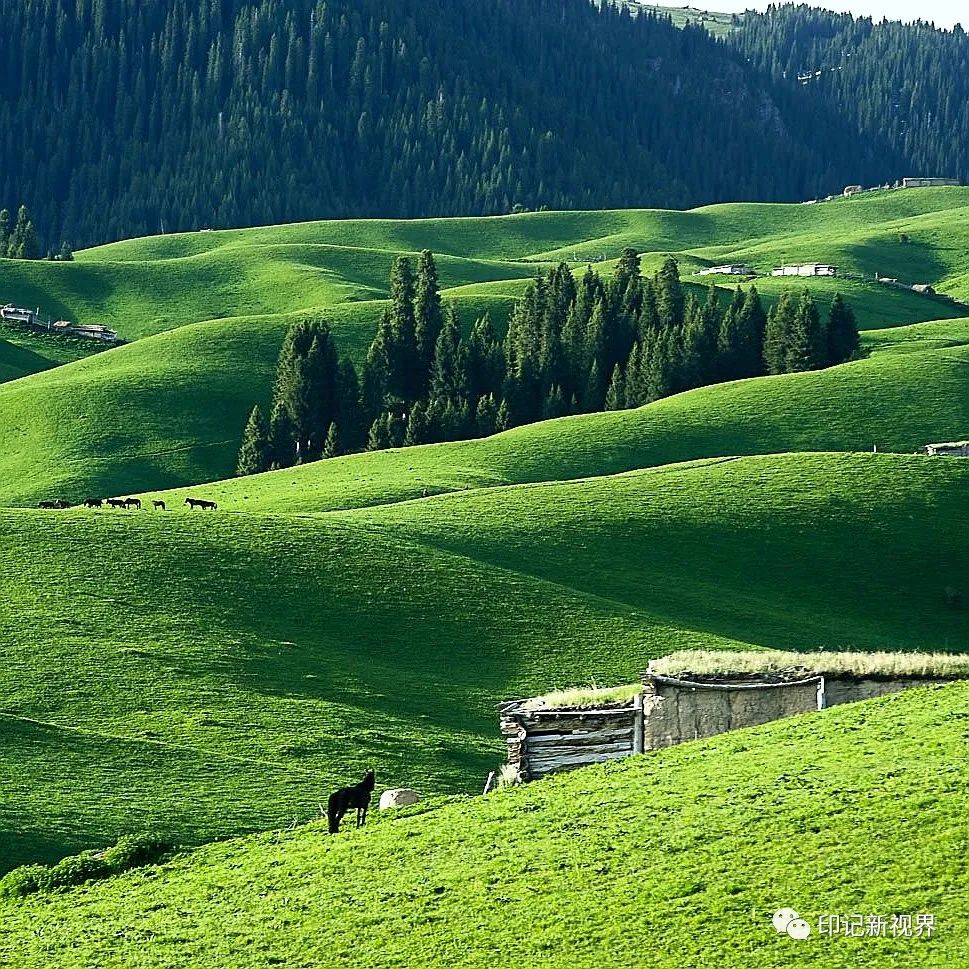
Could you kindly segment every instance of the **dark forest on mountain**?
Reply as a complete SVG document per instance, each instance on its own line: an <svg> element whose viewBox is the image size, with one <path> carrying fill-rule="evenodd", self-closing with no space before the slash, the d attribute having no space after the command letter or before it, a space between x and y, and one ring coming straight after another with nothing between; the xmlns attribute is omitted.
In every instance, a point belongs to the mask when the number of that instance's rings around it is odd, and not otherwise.
<svg viewBox="0 0 969 969"><path fill-rule="evenodd" d="M675 29L669 19L576 0L289 0L22 0L0 8L0 207L29 206L42 253L142 234L346 216L400 217L511 212L517 208L680 207L720 200L796 200L839 189L844 182L883 180L899 173L900 152L919 158L932 152L913 129L918 144L894 149L873 136L857 137L858 119L843 109L846 98L828 98L805 110L805 91L770 74L781 62L771 55L771 20L738 34L739 51L695 27ZM902 62L916 57L904 29L898 34Z"/></svg>

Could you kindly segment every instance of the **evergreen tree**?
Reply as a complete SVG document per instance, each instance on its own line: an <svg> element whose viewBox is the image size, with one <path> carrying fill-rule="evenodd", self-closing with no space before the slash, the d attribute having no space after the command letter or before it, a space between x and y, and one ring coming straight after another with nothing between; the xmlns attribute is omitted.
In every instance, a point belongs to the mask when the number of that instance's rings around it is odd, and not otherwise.
<svg viewBox="0 0 969 969"><path fill-rule="evenodd" d="M371 451L389 449L392 445L389 421L390 416L387 412L383 412L375 418L368 434L367 449Z"/></svg>
<svg viewBox="0 0 969 969"><path fill-rule="evenodd" d="M544 401L542 415L543 419L552 419L564 416L568 412L566 407L561 388L557 385L553 385L549 390Z"/></svg>
<svg viewBox="0 0 969 969"><path fill-rule="evenodd" d="M441 302L437 269L433 255L429 250L423 250L419 258L414 300L415 333L421 380L420 392L426 392L438 337L442 329L444 318Z"/></svg>
<svg viewBox="0 0 969 969"><path fill-rule="evenodd" d="M268 470L272 462L272 457L269 436L269 428L258 405L255 405L245 426L237 464L237 475L242 476L250 475Z"/></svg>
<svg viewBox="0 0 969 969"><path fill-rule="evenodd" d="M677 328L683 324L684 318L685 299L679 274L677 261L672 257L667 257L662 267L657 274L654 281L656 296L658 316L660 326L667 329Z"/></svg>
<svg viewBox="0 0 969 969"><path fill-rule="evenodd" d="M0 210L0 257L6 256L11 231L10 224L10 214L8 209L4 208Z"/></svg>
<svg viewBox="0 0 969 969"><path fill-rule="evenodd" d="M431 427L426 407L419 400L412 407L409 413L404 441L405 446L419 445L432 441Z"/></svg>
<svg viewBox="0 0 969 969"><path fill-rule="evenodd" d="M764 346L764 363L767 374L780 374L788 371L789 348L798 311L797 298L793 292L785 291L768 314L766 324Z"/></svg>
<svg viewBox="0 0 969 969"><path fill-rule="evenodd" d="M493 394L489 393L478 399L476 409L475 420L477 435L481 437L486 437L495 433L497 429L498 408Z"/></svg>
<svg viewBox="0 0 969 969"><path fill-rule="evenodd" d="M827 340L816 305L808 290L805 290L797 301L786 345L785 361L787 372L800 372L819 368L824 366L827 354Z"/></svg>
<svg viewBox="0 0 969 969"><path fill-rule="evenodd" d="M57 257L59 261L73 261L74 258L72 246L67 241L63 241L62 243Z"/></svg>
<svg viewBox="0 0 969 969"><path fill-rule="evenodd" d="M490 318L487 314L475 321L468 337L465 358L466 381L469 399L473 402L486 395L494 396L500 393L504 375L504 359L502 347L492 325Z"/></svg>
<svg viewBox="0 0 969 969"><path fill-rule="evenodd" d="M286 406L282 403L277 401L274 405L270 415L268 440L271 462L270 466L278 468L290 467L295 464L297 459L296 442L296 429L295 424Z"/></svg>
<svg viewBox="0 0 969 969"><path fill-rule="evenodd" d="M859 342L859 334L854 314L839 292L834 298L829 311L827 330L827 364L832 365L841 363L851 359L858 350Z"/></svg>
<svg viewBox="0 0 969 969"><path fill-rule="evenodd" d="M448 306L444 323L436 343L430 388L431 398L443 401L455 401L465 395L467 382L465 377L462 342L453 306Z"/></svg>
<svg viewBox="0 0 969 969"><path fill-rule="evenodd" d="M323 449L323 457L330 458L336 457L343 453L343 449L338 427L337 422L331 422L328 428Z"/></svg>
<svg viewBox="0 0 969 969"><path fill-rule="evenodd" d="M372 422L383 409L391 390L391 355L395 350L389 311L385 311L380 318L374 338L370 345L364 365L361 394L363 411L366 418Z"/></svg>
<svg viewBox="0 0 969 969"><path fill-rule="evenodd" d="M389 355L390 367L389 382L389 393L408 403L420 396L422 382L418 355L414 307L415 293L415 283L410 259L405 256L396 256L392 266L390 284L390 323L391 345Z"/></svg>
<svg viewBox="0 0 969 969"><path fill-rule="evenodd" d="M507 430L513 426L511 413L506 400L502 399L498 408L495 424L496 432L502 432Z"/></svg>
<svg viewBox="0 0 969 969"><path fill-rule="evenodd" d="M608 389L606 395L604 405L604 409L608 411L614 411L624 409L626 405L625 383L622 369L618 363L613 370Z"/></svg>

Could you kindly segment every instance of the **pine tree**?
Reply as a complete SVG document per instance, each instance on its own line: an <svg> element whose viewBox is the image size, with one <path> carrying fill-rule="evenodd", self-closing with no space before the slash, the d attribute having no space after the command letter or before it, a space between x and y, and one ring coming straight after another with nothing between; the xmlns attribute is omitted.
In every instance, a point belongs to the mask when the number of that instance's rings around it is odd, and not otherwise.
<svg viewBox="0 0 969 969"><path fill-rule="evenodd" d="M413 446L427 443L432 440L431 429L427 408L419 401L413 405L409 413L404 441L405 446Z"/></svg>
<svg viewBox="0 0 969 969"><path fill-rule="evenodd" d="M429 382L437 340L442 328L444 319L439 288L438 274L433 254L428 250L423 250L419 256L414 300L415 334L421 381L420 393L426 392Z"/></svg>
<svg viewBox="0 0 969 969"><path fill-rule="evenodd" d="M287 408L282 402L277 402L271 411L268 435L271 465L278 468L289 467L296 463L297 456L296 447L296 428Z"/></svg>
<svg viewBox="0 0 969 969"><path fill-rule="evenodd" d="M0 257L6 256L11 231L10 224L10 214L8 209L4 208L0 210Z"/></svg>
<svg viewBox="0 0 969 969"><path fill-rule="evenodd" d="M859 334L854 314L839 292L833 299L829 312L827 330L827 363L831 365L838 364L851 359L858 350L859 342Z"/></svg>
<svg viewBox="0 0 969 969"><path fill-rule="evenodd" d="M338 427L337 422L331 422L328 428L323 449L323 456L326 458L333 458L338 456L343 453L343 449Z"/></svg>
<svg viewBox="0 0 969 969"><path fill-rule="evenodd" d="M827 340L816 305L809 292L806 289L797 301L792 324L787 342L785 358L787 372L800 372L822 368L825 364L827 353Z"/></svg>
<svg viewBox="0 0 969 969"><path fill-rule="evenodd" d="M383 412L375 418L368 434L367 449L371 451L388 449L391 445L391 438L389 424L389 413Z"/></svg>
<svg viewBox="0 0 969 969"><path fill-rule="evenodd" d="M619 364L616 364L612 373L604 404L604 409L608 411L614 411L624 409L626 405L625 383L622 369Z"/></svg>
<svg viewBox="0 0 969 969"><path fill-rule="evenodd" d="M464 368L463 352L461 338L453 305L449 305L445 315L445 320L436 344L430 384L430 394L432 399L438 399L442 401L453 401L465 395L467 384Z"/></svg>
<svg viewBox="0 0 969 969"><path fill-rule="evenodd" d="M498 408L495 424L496 432L502 432L507 430L513 426L511 414L506 400L502 399Z"/></svg>
<svg viewBox="0 0 969 969"><path fill-rule="evenodd" d="M777 302L767 315L764 344L764 365L768 374L780 374L788 371L788 352L798 309L796 297L789 291L784 291Z"/></svg>
<svg viewBox="0 0 969 969"><path fill-rule="evenodd" d="M420 396L422 383L418 355L414 309L415 285L410 259L405 256L396 256L393 262L390 281L391 301L389 322L392 340L388 350L390 367L389 382L389 393L408 403Z"/></svg>
<svg viewBox="0 0 969 969"><path fill-rule="evenodd" d="M391 363L390 358L394 344L389 311L385 311L380 317L375 335L370 345L364 365L361 392L361 404L366 419L372 422L384 408L386 400L391 393Z"/></svg>
<svg viewBox="0 0 969 969"><path fill-rule="evenodd" d="M262 472L268 470L272 462L272 458L269 438L269 428L258 405L255 405L250 415L244 430L237 465L237 475L244 476Z"/></svg>
<svg viewBox="0 0 969 969"><path fill-rule="evenodd" d="M476 434L481 437L486 437L495 433L497 429L497 416L498 408L493 394L489 393L478 399L475 415Z"/></svg>
<svg viewBox="0 0 969 969"><path fill-rule="evenodd" d="M567 412L561 388L557 385L553 385L549 390L543 403L542 415L543 419L552 419L564 416Z"/></svg>
<svg viewBox="0 0 969 969"><path fill-rule="evenodd" d="M73 250L71 246L67 241L63 241L62 243L57 257L59 261L73 261L74 259Z"/></svg>
<svg viewBox="0 0 969 969"><path fill-rule="evenodd" d="M661 327L669 329L681 326L684 319L685 298L680 280L677 260L668 256L655 278L656 297L659 322Z"/></svg>

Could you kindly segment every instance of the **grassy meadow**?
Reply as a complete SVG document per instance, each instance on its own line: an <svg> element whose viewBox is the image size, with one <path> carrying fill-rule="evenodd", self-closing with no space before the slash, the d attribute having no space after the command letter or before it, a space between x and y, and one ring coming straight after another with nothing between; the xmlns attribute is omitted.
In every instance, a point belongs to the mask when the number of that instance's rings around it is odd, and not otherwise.
<svg viewBox="0 0 969 969"><path fill-rule="evenodd" d="M923 909L951 922L966 912L961 866L965 684L915 692L772 725L472 799L503 756L497 702L561 689L634 683L649 660L680 649L964 652L969 574L969 462L914 454L928 441L969 438L969 316L965 307L864 280L804 280L822 304L843 288L864 325L862 358L827 370L706 386L633 410L559 418L479 440L358 454L246 478L232 478L242 425L253 402L266 403L285 327L311 314L330 318L339 345L360 359L387 296L387 272L395 254L431 248L465 325L487 311L500 327L530 277L558 259L608 270L623 246L637 247L648 270L673 252L685 271L736 259L765 270L782 261L833 261L866 277L889 274L969 299L969 189L879 193L815 205L721 205L690 211L536 213L489 219L330 222L134 239L78 253L74 264L0 261L0 300L41 306L55 316L114 325L131 343L105 351L7 328L0 332L0 876L22 863L49 862L150 828L191 851L169 863L75 890L0 901L0 967L310 966L353 958L362 965L478 964L602 965L634 958L662 965L951 966L966 960L965 942L951 930L930 941L794 942L774 936L768 913L783 904L808 912ZM328 792L373 765L382 787L412 785L430 801L332 841L316 821ZM40 499L112 494L165 499L169 511L36 510ZM217 500L218 512L188 512L186 495ZM757 281L769 300L790 280Z"/></svg>
<svg viewBox="0 0 969 969"><path fill-rule="evenodd" d="M642 210L530 213L505 217L400 221L354 220L177 234L124 241L77 253L75 263L4 261L0 269L0 300L38 307L54 317L110 324L133 343L20 381L11 378L47 369L48 346L21 334L22 350L0 346L0 428L0 502L29 503L58 493L75 502L90 494L133 493L231 477L243 425L253 403L268 401L273 367L285 329L295 320L318 314L331 320L339 347L361 360L387 296L389 268L394 255L430 248L436 253L446 299L453 299L465 327L486 311L500 329L529 278L555 261L567 260L580 272L591 259L605 273L625 245L641 251L645 269L652 272L669 253L679 258L683 272L728 261L746 261L762 271L788 261L831 261L865 277L885 273L969 298L963 279L969 272L969 188L883 192L813 205L725 204L688 211ZM849 298L865 331L968 315L964 306L859 279L767 279L756 282L769 301L788 285L808 285L823 307L839 289ZM711 279L686 275L687 285L707 285ZM720 276L718 284L731 288L736 280ZM863 446L830 441L820 447ZM735 453L721 445L713 453Z"/></svg>
<svg viewBox="0 0 969 969"><path fill-rule="evenodd" d="M317 515L287 510L182 514L11 510L0 513L0 567L8 578L0 624L0 714L8 740L0 766L0 852L8 866L37 857L48 858L150 825L187 844L311 817L331 784L376 762L386 783L450 792L475 790L500 759L495 702L585 682L630 682L652 657L677 648L727 648L959 650L965 615L945 606L946 590L969 575L969 533L962 513L969 499L969 464L915 456L820 454L713 460L569 482L488 488Z"/></svg>
<svg viewBox="0 0 969 969"><path fill-rule="evenodd" d="M328 838L322 823L203 848L171 862L56 895L0 903L0 964L31 969L199 966L223 969L272 965L449 966L530 965L584 967L638 963L668 969L689 965L757 969L824 966L829 969L948 968L969 960L969 945L960 929L967 906L963 848L969 829L962 803L968 780L963 753L969 690L965 683L910 692L740 731L478 797L429 803L371 820L365 830ZM857 913L933 913L936 929L930 938L833 938L817 935L818 915ZM791 905L816 928L810 939L797 943L771 927L771 913Z"/></svg>

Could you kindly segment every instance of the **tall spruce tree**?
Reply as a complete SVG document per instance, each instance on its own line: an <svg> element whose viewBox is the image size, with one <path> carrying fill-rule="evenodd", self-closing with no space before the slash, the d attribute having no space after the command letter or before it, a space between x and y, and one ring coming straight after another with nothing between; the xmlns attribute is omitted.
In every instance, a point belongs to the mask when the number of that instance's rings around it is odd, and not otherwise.
<svg viewBox="0 0 969 969"><path fill-rule="evenodd" d="M438 273L433 254L428 250L422 250L418 262L414 301L415 333L418 363L420 370L420 393L427 391L437 340L443 325L444 318L440 295Z"/></svg>
<svg viewBox="0 0 969 969"><path fill-rule="evenodd" d="M787 341L785 356L786 369L790 372L801 372L824 367L827 354L827 340L816 304L808 290L804 290L797 302Z"/></svg>
<svg viewBox="0 0 969 969"><path fill-rule="evenodd" d="M260 408L256 404L251 412L244 431L237 463L236 475L245 476L268 470L273 462L269 436L269 427L263 416Z"/></svg>
<svg viewBox="0 0 969 969"><path fill-rule="evenodd" d="M841 363L851 359L858 350L859 342L858 328L854 314L840 293L836 293L830 307L827 328L827 364L831 365Z"/></svg>

